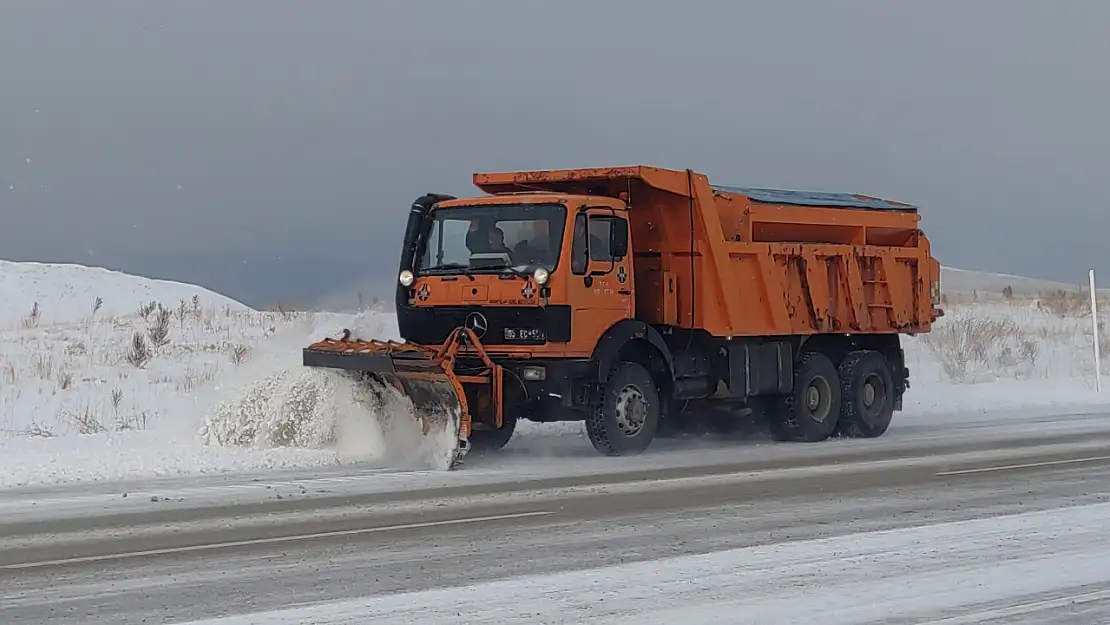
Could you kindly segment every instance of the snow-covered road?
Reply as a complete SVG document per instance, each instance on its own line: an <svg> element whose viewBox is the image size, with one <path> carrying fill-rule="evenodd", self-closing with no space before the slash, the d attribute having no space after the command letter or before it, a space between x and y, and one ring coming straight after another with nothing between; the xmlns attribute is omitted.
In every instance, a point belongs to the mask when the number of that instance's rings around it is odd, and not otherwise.
<svg viewBox="0 0 1110 625"><path fill-rule="evenodd" d="M1110 440L1110 414L1094 408L1080 413L1047 408L901 416L882 438L870 440L830 440L817 445L774 444L757 435L723 440L657 440L647 454L633 457L609 458L599 456L582 436L547 434L538 426L531 435L515 438L509 447L487 456L469 455L466 468L458 471L398 471L371 465L328 466L200 475L173 476L35 486L0 489L0 519L22 522L131 513L184 511L200 507L235 505L435 488L479 494L525 480L554 480L564 483L587 478L606 481L643 477L651 473L685 471L697 474L709 466L742 467L747 463L789 467L808 465L825 466L869 460L961 452L991 454L1000 459L1027 445Z"/></svg>
<svg viewBox="0 0 1110 625"><path fill-rule="evenodd" d="M1110 623L1110 503L1066 508L808 540L780 542L697 555L502 580L473 585L318 604L194 622L198 625L387 624L493 624L523 622L599 625L762 623L829 625L884 622L943 623Z"/></svg>
<svg viewBox="0 0 1110 625"><path fill-rule="evenodd" d="M526 470L530 463L514 454L455 473L389 473L337 469L325 473L134 482L126 499L109 484L6 492L0 523L0 622L113 623L535 623L1110 623L1110 414L1028 415L970 415L905 424L888 439L797 445L710 446L696 453L679 447L638 458L580 458L560 472Z"/></svg>

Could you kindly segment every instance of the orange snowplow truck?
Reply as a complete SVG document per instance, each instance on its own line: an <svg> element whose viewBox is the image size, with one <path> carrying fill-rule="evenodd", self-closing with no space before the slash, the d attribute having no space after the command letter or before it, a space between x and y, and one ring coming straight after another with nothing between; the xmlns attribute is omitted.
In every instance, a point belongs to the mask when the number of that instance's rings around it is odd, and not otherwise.
<svg viewBox="0 0 1110 625"><path fill-rule="evenodd" d="M938 316L940 271L914 206L867 196L718 186L696 172L637 166L629 167L474 174L473 183L489 195L465 199L429 193L412 206L403 240L396 303L401 343L344 337L321 341L304 350L304 365L358 371L385 381L410 397L418 414L458 430L457 462L472 447L500 447L508 442L519 418L542 422L583 420L594 448L607 455L643 453L658 433L672 432L697 415L711 414L717 427L755 413L762 416L778 441L820 441L831 436L876 437L885 432L910 383L899 335L928 333Z"/></svg>

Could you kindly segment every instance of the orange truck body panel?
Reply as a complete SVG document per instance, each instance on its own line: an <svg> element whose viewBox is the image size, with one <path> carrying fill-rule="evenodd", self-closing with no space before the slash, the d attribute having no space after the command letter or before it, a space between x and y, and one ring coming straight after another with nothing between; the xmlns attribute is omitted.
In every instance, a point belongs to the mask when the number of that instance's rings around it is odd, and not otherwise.
<svg viewBox="0 0 1110 625"><path fill-rule="evenodd" d="M634 317L644 322L702 330L719 337L805 335L821 333L912 334L928 332L938 316L939 263L932 257L929 240L919 227L920 214L910 205L858 196L859 201L877 203L880 209L842 206L842 195L824 206L811 195L805 205L769 200L756 193L711 186L707 176L693 172L637 166L625 167L474 174L474 185L491 194L520 192L579 194L590 201L622 195L627 198L634 272ZM581 328L586 344L606 329ZM564 257L569 256L570 237L563 237Z"/></svg>

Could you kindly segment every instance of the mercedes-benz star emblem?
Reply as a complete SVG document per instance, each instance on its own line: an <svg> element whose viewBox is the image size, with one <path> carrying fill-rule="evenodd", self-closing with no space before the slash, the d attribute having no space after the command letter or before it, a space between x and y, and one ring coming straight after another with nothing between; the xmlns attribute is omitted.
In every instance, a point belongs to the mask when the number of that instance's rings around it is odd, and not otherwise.
<svg viewBox="0 0 1110 625"><path fill-rule="evenodd" d="M471 312L466 318L464 324L467 328L471 329L479 339L484 337L488 329L488 323L486 318L482 313L476 312Z"/></svg>

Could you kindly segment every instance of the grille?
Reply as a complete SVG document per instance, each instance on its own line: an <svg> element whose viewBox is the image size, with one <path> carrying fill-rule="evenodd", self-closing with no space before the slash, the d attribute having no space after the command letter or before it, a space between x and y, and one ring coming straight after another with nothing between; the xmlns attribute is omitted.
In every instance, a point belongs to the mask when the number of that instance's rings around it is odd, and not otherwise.
<svg viewBox="0 0 1110 625"><path fill-rule="evenodd" d="M570 338L571 312L568 306L528 307L495 307L469 306L465 307L434 307L423 308L415 307L399 310L398 319L402 337L408 341L425 344L442 343L454 328L464 325L471 313L479 313L484 317L487 329L480 339L484 345L512 345L543 344L543 340L529 339L505 339L504 329L544 329L547 342L568 342Z"/></svg>

